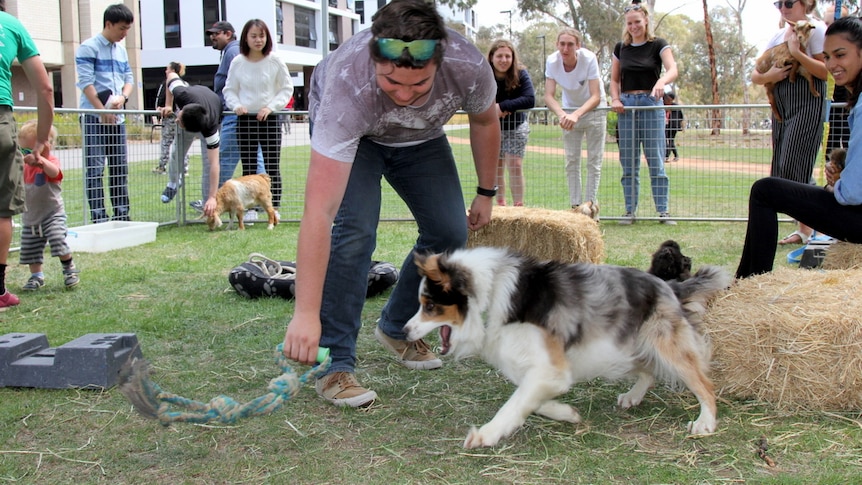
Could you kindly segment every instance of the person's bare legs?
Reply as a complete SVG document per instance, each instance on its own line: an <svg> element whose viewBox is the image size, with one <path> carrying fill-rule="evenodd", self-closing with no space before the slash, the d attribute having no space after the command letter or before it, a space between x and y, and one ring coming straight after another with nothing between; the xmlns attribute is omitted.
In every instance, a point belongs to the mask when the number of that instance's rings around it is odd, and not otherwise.
<svg viewBox="0 0 862 485"><path fill-rule="evenodd" d="M505 158L501 157L497 162L496 181L495 185L497 186L497 195L496 197L497 205L502 206L506 206L505 185L505 179L506 163Z"/></svg>
<svg viewBox="0 0 862 485"><path fill-rule="evenodd" d="M524 204L525 183L522 164L522 158L511 154L506 154L502 156L509 174L509 184L514 206L523 206Z"/></svg>

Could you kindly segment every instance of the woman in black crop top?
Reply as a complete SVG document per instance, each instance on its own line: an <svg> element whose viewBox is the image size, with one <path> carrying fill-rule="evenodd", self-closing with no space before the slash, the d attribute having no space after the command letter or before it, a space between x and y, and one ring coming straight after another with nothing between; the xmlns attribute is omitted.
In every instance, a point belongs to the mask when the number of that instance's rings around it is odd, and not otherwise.
<svg viewBox="0 0 862 485"><path fill-rule="evenodd" d="M663 106L664 87L677 78L677 67L670 47L664 39L652 35L648 7L637 2L625 9L625 25L622 41L615 46L613 58L610 88L613 111L618 112L619 150L623 174L621 180L624 196L626 213L621 217L620 224L632 224L635 220L639 195L639 177L640 155L642 147L649 167L653 199L661 223L672 225L676 223L670 217L668 206L669 181L664 168L664 157L666 146L664 128L665 114L663 109L630 110L625 107L646 107Z"/></svg>

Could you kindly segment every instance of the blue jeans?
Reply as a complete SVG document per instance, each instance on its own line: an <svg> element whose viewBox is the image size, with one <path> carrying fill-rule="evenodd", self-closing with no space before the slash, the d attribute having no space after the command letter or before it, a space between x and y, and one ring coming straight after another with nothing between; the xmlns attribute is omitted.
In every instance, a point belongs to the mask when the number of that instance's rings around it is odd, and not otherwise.
<svg viewBox="0 0 862 485"><path fill-rule="evenodd" d="M402 264L399 280L382 312L378 325L385 334L397 339L404 339L403 325L418 311L418 288L420 280L413 258L414 253L440 252L465 246L467 236L466 210L454 158L447 139L443 136L416 146L395 148L382 146L364 138L360 142L345 194L332 228L331 250L324 287L321 311L322 333L320 345L330 348L333 361L328 372L354 372L356 358L356 344L361 324L361 316L367 288L367 275L375 248L381 203L381 176L385 178L406 204L417 222L419 237Z"/></svg>
<svg viewBox="0 0 862 485"><path fill-rule="evenodd" d="M113 220L129 220L130 203L128 189L128 170L126 136L126 128L124 124L102 125L98 116L84 114L81 118L84 132L85 186L90 212L91 222L104 222L108 220L104 197L103 178L106 164L109 172L109 190L113 212Z"/></svg>
<svg viewBox="0 0 862 485"><path fill-rule="evenodd" d="M669 182L664 167L664 157L666 148L665 129L665 110L626 110L618 119L619 138L618 142L622 172L621 184L623 189L626 211L634 214L637 210L640 180L639 178L641 147L646 158L650 174L652 194L656 209L660 213L668 211L668 202ZM623 93L620 98L623 105L629 107L663 106L663 100L654 98L648 94L629 94Z"/></svg>
<svg viewBox="0 0 862 485"><path fill-rule="evenodd" d="M220 134L219 162L220 166L219 181L219 188L228 180L232 178L240 159L240 152L236 137L237 119L237 115L227 115L222 119ZM258 147L257 162L257 173L265 173L263 157L260 147Z"/></svg>

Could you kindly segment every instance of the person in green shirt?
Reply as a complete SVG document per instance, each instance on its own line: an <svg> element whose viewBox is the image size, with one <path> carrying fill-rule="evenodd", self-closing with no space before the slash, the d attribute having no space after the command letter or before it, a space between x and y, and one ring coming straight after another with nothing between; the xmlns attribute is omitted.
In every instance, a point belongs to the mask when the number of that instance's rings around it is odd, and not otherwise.
<svg viewBox="0 0 862 485"><path fill-rule="evenodd" d="M34 43L31 37L18 19L6 12L5 0L0 0L0 35L4 41L0 45L0 311L19 304L19 298L6 289L5 278L8 255L12 239L12 217L23 212L25 208L23 169L26 158L42 152L44 147L48 142L53 121L54 101L52 84ZM17 58L28 80L36 92L38 113L37 138L31 153L25 154L20 150L17 141L17 127L12 112L13 101L12 92L12 63Z"/></svg>

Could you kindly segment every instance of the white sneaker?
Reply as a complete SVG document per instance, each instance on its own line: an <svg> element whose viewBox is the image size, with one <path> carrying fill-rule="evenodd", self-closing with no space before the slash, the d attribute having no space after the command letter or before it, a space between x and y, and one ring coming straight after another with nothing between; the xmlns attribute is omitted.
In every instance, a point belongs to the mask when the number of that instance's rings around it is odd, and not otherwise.
<svg viewBox="0 0 862 485"><path fill-rule="evenodd" d="M256 221L258 220L258 215L257 211L253 209L250 209L245 212L245 214L243 218L243 222L246 224L252 224Z"/></svg>
<svg viewBox="0 0 862 485"><path fill-rule="evenodd" d="M635 215L631 212L627 212L623 215L622 215L618 222L619 225L632 225L635 221Z"/></svg>

